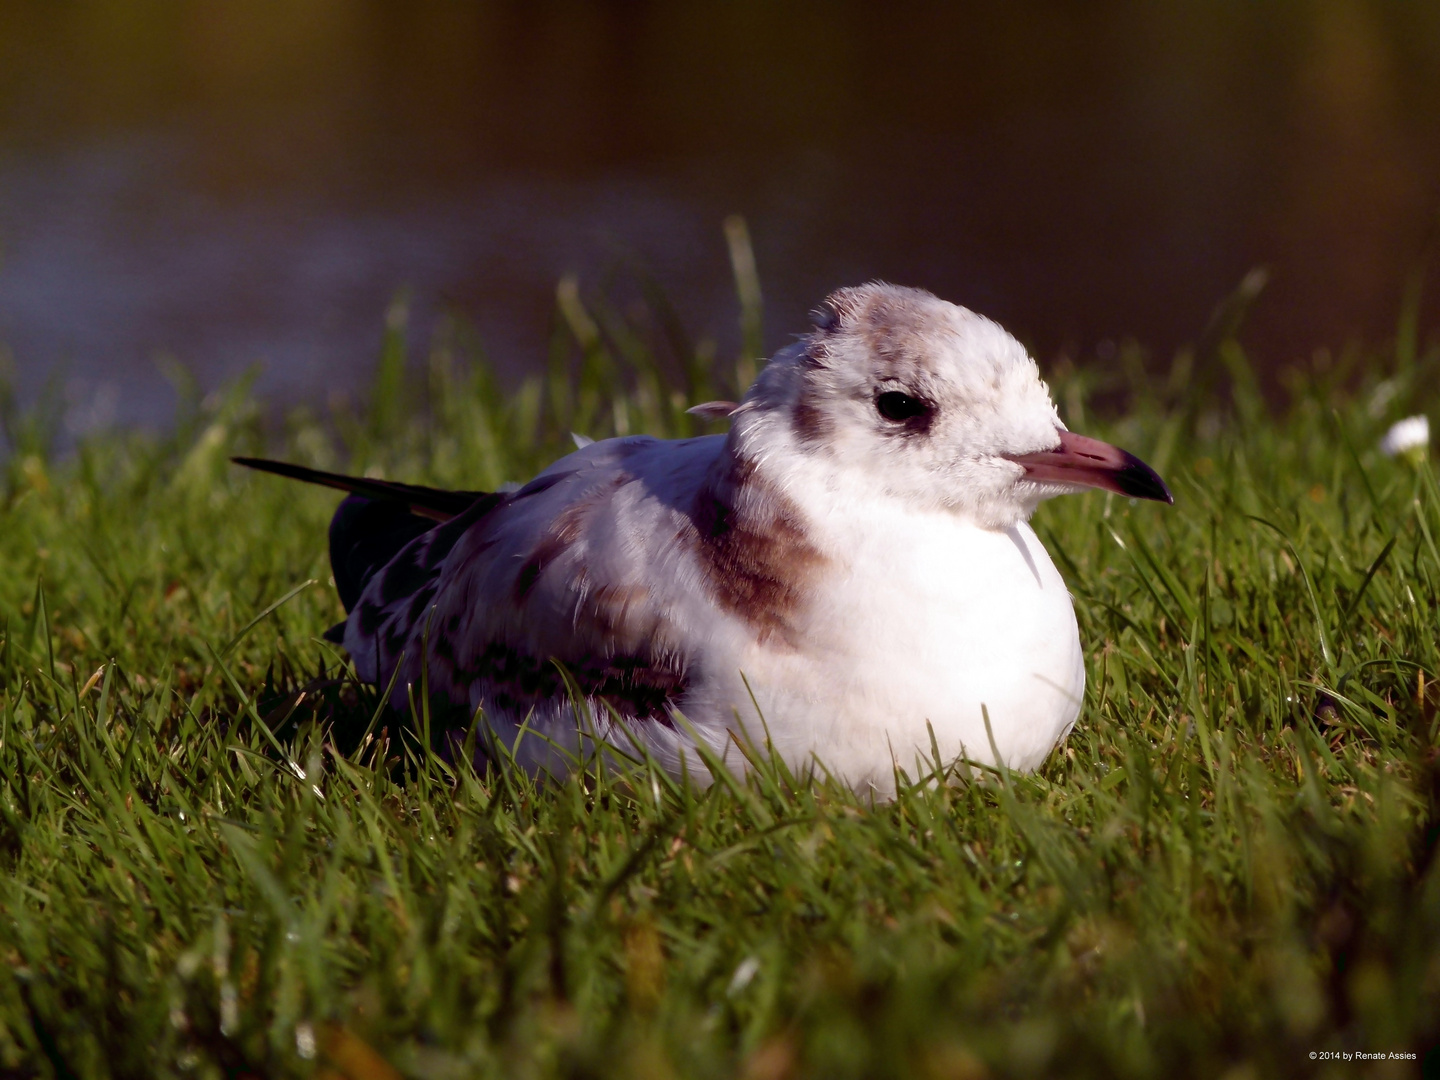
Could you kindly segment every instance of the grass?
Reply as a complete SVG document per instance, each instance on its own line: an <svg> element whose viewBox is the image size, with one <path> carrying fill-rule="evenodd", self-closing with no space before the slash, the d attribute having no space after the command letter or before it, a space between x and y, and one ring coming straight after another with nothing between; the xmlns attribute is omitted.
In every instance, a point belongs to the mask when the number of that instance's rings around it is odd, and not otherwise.
<svg viewBox="0 0 1440 1080"><path fill-rule="evenodd" d="M1090 669L1087 703L1075 732L1037 775L974 780L941 764L879 808L827 784L796 785L778 766L698 792L640 768L539 787L508 771L481 775L434 758L410 726L374 712L375 695L317 635L342 614L329 583L323 535L334 497L228 467L227 454L264 450L311 463L482 488L524 478L567 448L569 431L691 433L684 406L727 391L710 345L689 343L658 300L624 315L562 282L551 373L505 395L461 326L441 332L424 361L405 356L402 308L391 312L375 405L267 418L243 386L202 402L188 395L171 435L96 435L61 460L48 455L44 411L8 409L0 530L0 1059L3 1076L802 1077L1357 1075L1378 1065L1312 1060L1312 1052L1423 1052L1440 1038L1440 768L1436 761L1440 496L1432 467L1381 458L1373 448L1389 421L1435 406L1440 351L1346 352L1287 372L1284 402L1265 404L1226 325L1162 377L1145 376L1137 355L1050 373L1070 425L1138 451L1172 483L1173 511L1095 494L1047 503L1035 523L1074 591ZM1387 1063L1377 1075L1417 1075L1419 1061Z"/></svg>

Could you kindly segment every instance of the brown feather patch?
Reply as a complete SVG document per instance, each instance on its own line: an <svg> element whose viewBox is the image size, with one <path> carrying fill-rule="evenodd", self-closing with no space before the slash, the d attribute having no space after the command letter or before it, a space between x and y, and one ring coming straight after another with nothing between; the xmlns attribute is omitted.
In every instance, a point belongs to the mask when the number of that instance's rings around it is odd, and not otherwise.
<svg viewBox="0 0 1440 1080"><path fill-rule="evenodd" d="M545 530L522 566L515 580L515 598L520 602L526 600L547 568L581 537L586 519L595 507L634 478L623 472L613 477L609 482L568 506L555 517Z"/></svg>
<svg viewBox="0 0 1440 1080"><path fill-rule="evenodd" d="M799 646L796 619L805 600L808 585L827 559L810 541L800 509L756 471L753 460L736 459L728 448L722 469L700 490L692 513L697 549L707 585L720 605L753 627L761 644L777 640L793 648Z"/></svg>

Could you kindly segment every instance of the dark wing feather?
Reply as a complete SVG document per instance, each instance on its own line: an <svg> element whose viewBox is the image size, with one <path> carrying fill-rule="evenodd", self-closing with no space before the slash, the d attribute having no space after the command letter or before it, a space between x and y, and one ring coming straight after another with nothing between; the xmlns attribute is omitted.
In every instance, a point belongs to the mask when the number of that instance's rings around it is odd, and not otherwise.
<svg viewBox="0 0 1440 1080"><path fill-rule="evenodd" d="M332 572L339 597L347 613L353 609L369 579L411 541L435 527L434 521L412 514L400 503L352 495L343 500L333 516L329 531L329 544Z"/></svg>
<svg viewBox="0 0 1440 1080"><path fill-rule="evenodd" d="M442 522L462 514L487 493L470 491L452 491L388 481L337 474L279 461L246 457L232 457L233 462L250 468L332 488L374 500L403 505L410 514Z"/></svg>

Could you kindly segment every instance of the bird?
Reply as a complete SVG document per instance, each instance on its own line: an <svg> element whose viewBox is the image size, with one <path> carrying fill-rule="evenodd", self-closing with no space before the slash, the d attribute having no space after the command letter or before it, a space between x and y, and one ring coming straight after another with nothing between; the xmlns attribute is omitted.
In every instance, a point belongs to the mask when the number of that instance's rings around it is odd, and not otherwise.
<svg viewBox="0 0 1440 1080"><path fill-rule="evenodd" d="M331 632L350 654L358 676L404 702L421 692L479 722L486 739L531 773L561 775L597 751L650 758L669 773L709 783L715 762L739 775L753 766L754 748L779 756L796 775L828 776L878 800L894 798L898 781L935 760L1033 772L1069 733L1080 712L1085 686L1084 656L1071 594L1028 520L1042 500L1092 487L1136 499L1174 503L1162 477L1133 454L1065 428L1034 358L996 322L920 289L872 282L832 292L810 315L810 329L772 357L738 403L709 402L695 411L730 421L728 433L673 440L633 435L584 443L514 491L458 492L328 473L267 459L236 458L243 465L345 490L328 532L334 581L348 617Z"/></svg>

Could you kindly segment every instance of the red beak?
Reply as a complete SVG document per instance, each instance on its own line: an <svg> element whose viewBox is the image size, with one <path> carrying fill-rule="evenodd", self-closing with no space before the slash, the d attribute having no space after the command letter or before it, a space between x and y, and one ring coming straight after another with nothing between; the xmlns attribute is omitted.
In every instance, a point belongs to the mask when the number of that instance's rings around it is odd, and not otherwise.
<svg viewBox="0 0 1440 1080"><path fill-rule="evenodd" d="M1173 503L1173 497L1161 477L1141 460L1126 451L1104 442L1063 430L1059 430L1060 446L1055 450L1016 456L1010 459L1023 466L1028 480L1099 488L1129 497Z"/></svg>

